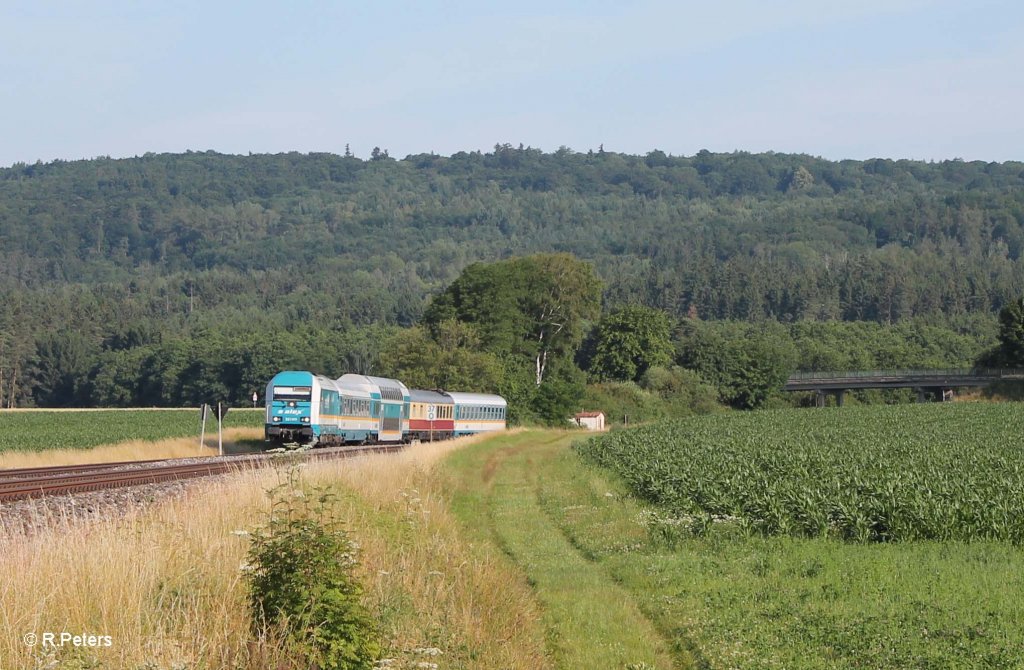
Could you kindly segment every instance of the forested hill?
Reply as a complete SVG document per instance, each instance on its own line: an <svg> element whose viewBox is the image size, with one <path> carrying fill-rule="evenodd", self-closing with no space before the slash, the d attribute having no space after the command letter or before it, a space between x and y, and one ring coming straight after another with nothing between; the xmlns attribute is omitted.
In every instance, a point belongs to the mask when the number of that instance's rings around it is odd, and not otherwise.
<svg viewBox="0 0 1024 670"><path fill-rule="evenodd" d="M60 287L65 300L89 302L88 294L142 313L180 313L191 306L275 309L284 318L316 317L345 322L413 322L422 311L425 296L450 282L467 263L539 251L569 251L593 262L604 279L608 303L640 302L700 318L898 320L917 315L991 312L1024 289L1020 257L1024 243L1024 163L934 162L877 160L832 162L803 155L733 153L673 157L656 150L645 156L562 150L552 153L500 145L491 153L412 156L396 161L379 152L375 161L328 154L232 156L209 152L14 166L0 171L0 274L5 292Z"/></svg>

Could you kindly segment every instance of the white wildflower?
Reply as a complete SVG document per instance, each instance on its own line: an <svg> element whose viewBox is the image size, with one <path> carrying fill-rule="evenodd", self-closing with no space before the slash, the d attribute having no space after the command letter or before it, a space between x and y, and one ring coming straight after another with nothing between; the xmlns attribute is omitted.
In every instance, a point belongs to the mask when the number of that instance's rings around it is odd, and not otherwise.
<svg viewBox="0 0 1024 670"><path fill-rule="evenodd" d="M412 650L412 653L420 655L429 656L437 656L443 654L442 650L433 646L428 648L416 648Z"/></svg>

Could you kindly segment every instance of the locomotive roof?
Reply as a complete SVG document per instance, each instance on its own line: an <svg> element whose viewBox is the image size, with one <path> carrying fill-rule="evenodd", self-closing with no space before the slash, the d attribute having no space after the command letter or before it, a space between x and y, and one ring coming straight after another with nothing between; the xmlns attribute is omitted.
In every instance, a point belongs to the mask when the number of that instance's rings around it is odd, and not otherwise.
<svg viewBox="0 0 1024 670"><path fill-rule="evenodd" d="M269 382L267 386L304 386L309 385L315 380L319 382L323 388L336 389L336 385L335 381L327 377L307 371L286 370L277 373Z"/></svg>
<svg viewBox="0 0 1024 670"><path fill-rule="evenodd" d="M411 402L420 402L438 404L453 404L453 400L448 396L440 392L417 389L410 389L409 392Z"/></svg>
<svg viewBox="0 0 1024 670"><path fill-rule="evenodd" d="M446 395L452 398L455 403L460 405L464 404L505 407L508 406L506 400L500 396L491 394L470 393L458 392L445 392Z"/></svg>

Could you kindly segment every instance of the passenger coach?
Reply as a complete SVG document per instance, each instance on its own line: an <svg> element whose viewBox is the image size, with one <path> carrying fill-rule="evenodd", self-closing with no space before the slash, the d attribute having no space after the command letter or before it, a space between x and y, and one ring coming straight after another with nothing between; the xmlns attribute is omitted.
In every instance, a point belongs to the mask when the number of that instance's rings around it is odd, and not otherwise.
<svg viewBox="0 0 1024 670"><path fill-rule="evenodd" d="M454 402L449 395L439 392L414 389L410 391L410 408L409 437L414 440L429 441L448 439L454 436Z"/></svg>
<svg viewBox="0 0 1024 670"><path fill-rule="evenodd" d="M454 432L456 436L500 430L504 430L506 426L507 404L504 398L496 395L486 394L454 392L448 392L444 394L451 398L455 405Z"/></svg>
<svg viewBox="0 0 1024 670"><path fill-rule="evenodd" d="M347 374L337 379L337 383L344 397L352 399L355 410L342 416L346 432L346 440L350 442L359 442L370 440L381 442L401 442L408 428L409 408L409 391L402 382L392 379L354 374Z"/></svg>

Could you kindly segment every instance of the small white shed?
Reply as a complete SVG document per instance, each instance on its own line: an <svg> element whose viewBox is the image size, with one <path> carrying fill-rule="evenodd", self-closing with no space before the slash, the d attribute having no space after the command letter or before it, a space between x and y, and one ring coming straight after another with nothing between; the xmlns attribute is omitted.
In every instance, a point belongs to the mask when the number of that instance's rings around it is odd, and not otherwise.
<svg viewBox="0 0 1024 670"><path fill-rule="evenodd" d="M589 430L600 431L605 430L605 417L604 412L580 412L575 414L574 421L578 426L586 428Z"/></svg>

